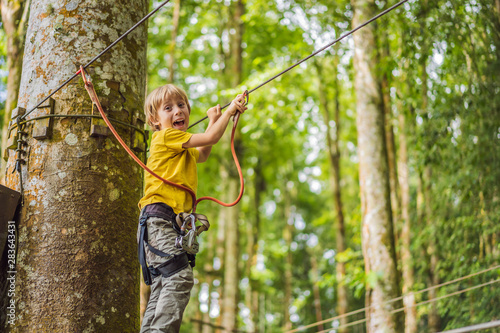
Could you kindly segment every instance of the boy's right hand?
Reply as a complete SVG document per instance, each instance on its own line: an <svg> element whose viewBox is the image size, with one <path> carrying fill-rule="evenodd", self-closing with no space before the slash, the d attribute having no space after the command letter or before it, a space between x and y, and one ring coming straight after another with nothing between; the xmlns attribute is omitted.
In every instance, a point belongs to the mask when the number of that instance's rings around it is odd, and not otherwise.
<svg viewBox="0 0 500 333"><path fill-rule="evenodd" d="M245 105L245 95L243 94L238 94L234 100L231 103L226 111L227 113L228 111L231 116L234 116L237 112L244 113L244 111L248 109Z"/></svg>
<svg viewBox="0 0 500 333"><path fill-rule="evenodd" d="M219 103L218 105L211 108L207 110L207 115L211 123L215 123L220 117L222 115L221 111L221 107Z"/></svg>

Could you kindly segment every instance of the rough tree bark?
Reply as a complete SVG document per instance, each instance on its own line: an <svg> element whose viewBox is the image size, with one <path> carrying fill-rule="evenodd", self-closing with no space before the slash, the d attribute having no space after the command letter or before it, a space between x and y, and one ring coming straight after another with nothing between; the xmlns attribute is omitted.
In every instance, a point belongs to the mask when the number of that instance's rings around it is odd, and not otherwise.
<svg viewBox="0 0 500 333"><path fill-rule="evenodd" d="M357 97L357 124L359 155L360 182L362 213L362 245L365 263L365 270L368 277L366 296L366 305L371 307L366 310L368 332L400 332L400 317L390 312L400 306L397 302L384 303L399 295L399 284L394 243L394 238L390 200L390 193L384 125L384 112L382 105L379 79L376 74L377 61L375 35L376 23L367 26L354 35L355 48L354 63L355 73L355 86ZM357 26L375 15L375 2L371 0L352 0L354 9L353 26Z"/></svg>
<svg viewBox="0 0 500 333"><path fill-rule="evenodd" d="M6 42L7 46L7 69L8 73L7 82L7 87L5 105L5 111L2 129L2 137L0 154L4 155L8 137L8 126L11 116L12 110L17 107L17 103L20 84L24 51L24 47L27 24L29 14L30 0L1 0L0 4L0 8L3 28L5 32L7 40ZM0 182L3 183L5 168L6 164L2 157L0 160Z"/></svg>
<svg viewBox="0 0 500 333"><path fill-rule="evenodd" d="M67 118L54 119L53 133L50 139L36 140L32 138L33 121L27 127L28 136L27 163L22 166L25 204L22 211L18 237L16 292L16 322L12 330L16 332L126 332L137 331L139 327L139 276L136 239L138 209L137 203L142 193L142 171L112 137L90 137L90 119ZM18 105L28 110L110 43L147 13L148 0L128 0L124 2L84 0L63 1L42 0L32 3L27 37ZM95 87L110 118L132 123L138 118L144 121L142 109L145 89L147 30L143 25L89 68ZM91 103L80 77L54 95L56 114L91 114ZM19 174L9 174L6 180L8 187L19 189ZM117 127L119 132L129 145L133 129L125 127ZM8 165L10 170L15 162L14 152L10 151ZM45 113L47 109L38 109L28 119Z"/></svg>
<svg viewBox="0 0 500 333"><path fill-rule="evenodd" d="M327 129L327 145L330 163L330 173L329 177L332 190L334 207L336 214L335 224L336 240L336 247L337 253L341 253L346 250L345 239L345 226L340 184L340 159L339 142L340 120L340 89L337 76L338 56L334 56L333 69L334 107L334 119L335 125L334 129L330 124L331 119L327 93L325 85L320 76L319 81L319 92L320 102L323 113L324 122ZM337 297L337 314L341 316L345 315L348 311L348 291L344 281L346 272L345 263L341 261L336 261ZM345 326L348 322L348 317L341 317L340 322L340 326ZM318 73L321 73L322 66L314 62ZM348 331L344 328L338 331L341 333Z"/></svg>

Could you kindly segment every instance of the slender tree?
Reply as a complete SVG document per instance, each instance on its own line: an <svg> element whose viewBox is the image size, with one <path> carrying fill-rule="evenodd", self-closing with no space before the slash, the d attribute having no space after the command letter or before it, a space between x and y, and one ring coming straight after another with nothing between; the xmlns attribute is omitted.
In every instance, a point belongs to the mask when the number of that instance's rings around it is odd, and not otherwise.
<svg viewBox="0 0 500 333"><path fill-rule="evenodd" d="M247 277L249 281L249 285L245 295L245 300L247 308L250 309L250 323L249 331L255 331L258 326L259 295L256 286L256 281L254 281L252 274L252 269L257 265L258 243L261 220L259 209L261 204L261 199L262 193L265 189L265 181L262 174L262 158L258 156L256 165L254 168L253 191L253 218L251 223L248 223L247 230L247 247L248 259L245 268Z"/></svg>
<svg viewBox="0 0 500 333"><path fill-rule="evenodd" d="M240 208L238 205L226 209L225 232L224 289L222 304L222 325L229 333L237 328L238 303L239 295L239 250L239 222ZM231 21L234 25L234 32L231 36L232 87L236 86L240 84L242 80L242 42L244 25L242 20L242 16L244 12L244 5L242 0L238 0L232 7L233 16ZM234 200L238 195L240 185L238 174L234 171L228 171L226 181L228 190L226 198L230 201ZM239 128L235 138L235 149L241 158L242 147L241 134Z"/></svg>
<svg viewBox="0 0 500 333"><path fill-rule="evenodd" d="M429 40L425 39L421 41L421 48L422 56L420 61L421 79L421 114L425 120L426 125L429 125L428 109L429 105L428 92L428 79L427 66L430 50ZM433 230L434 218L432 203L433 197L432 188L432 166L429 159L425 159L423 169L425 208L425 219L429 230ZM437 241L435 233L431 233L429 238L426 240L427 246L427 257L429 258L428 273L428 277L427 281L429 285L435 285L439 284L438 266L438 260ZM437 332L441 330L441 320L435 299L438 295L436 289L430 289L428 296L431 301L428 317L428 322L429 330ZM425 24L429 14L429 4L428 0L424 0L421 4L420 19ZM424 146L427 151L429 151L433 143L426 140Z"/></svg>
<svg viewBox="0 0 500 333"><path fill-rule="evenodd" d="M172 22L172 30L171 37L169 54L170 56L168 64L169 74L169 82L174 82L174 69L175 59L176 41L178 33L179 28L180 14L181 0L175 0L174 4L174 8Z"/></svg>
<svg viewBox="0 0 500 333"><path fill-rule="evenodd" d="M217 245L216 239L217 235L216 233L212 233L207 236L209 239L207 243L206 243L208 255L206 259L203 263L203 272L202 281L204 281L207 286L207 291L208 297L207 302L208 310L202 314L202 318L203 322L207 323L211 322L210 314L210 310L212 305L212 299L213 283L216 277L216 272L213 267L214 257L215 252L214 249ZM201 332L204 333L212 333L212 327L208 325L204 325Z"/></svg>
<svg viewBox="0 0 500 333"><path fill-rule="evenodd" d="M399 186L401 195L400 212L397 217L400 225L399 249L400 253L402 277L402 290L405 295L403 299L405 310L405 333L413 333L417 331L417 311L415 297L412 292L415 281L413 265L413 258L411 250L412 239L411 234L412 227L411 218L410 173L408 150L409 150L409 138L411 133L410 128L413 128L407 120L411 118L412 108L408 108L408 103L402 103L402 101L397 102L399 127L398 131L399 137L398 166ZM408 63L402 69L402 73L399 84L399 95L402 96L410 91L407 81L408 75ZM420 202L417 202L417 217L420 212L418 209Z"/></svg>
<svg viewBox="0 0 500 333"><path fill-rule="evenodd" d="M431 234L430 238L427 243L427 255L429 259L429 265L427 283L431 286L439 284L439 278L437 264L438 266L438 256L435 235ZM432 231L434 219L432 213L433 212L432 205L431 181L432 169L430 166L426 166L423 173L424 185L425 219L427 225ZM441 319L438 310L438 306L434 300L438 295L436 289L430 289L428 297L431 302L428 317L428 326L430 331L441 331Z"/></svg>
<svg viewBox="0 0 500 333"><path fill-rule="evenodd" d="M293 260L292 245L294 229L291 203L292 199L288 189L286 187L288 177L286 177L282 191L283 199L283 219L286 223L283 227L283 239L286 245L285 261L284 268L284 295L283 306L284 330L286 331L291 330L292 326L290 318L290 309L292 302L293 264ZM291 169L291 162L289 169Z"/></svg>
<svg viewBox="0 0 500 333"><path fill-rule="evenodd" d="M21 180L24 185L24 202L18 234L17 276L16 281L16 321L12 329L16 332L129 332L139 330L139 277L136 240L137 220L137 203L142 193L142 171L112 137L90 136L91 126L89 119L70 117L75 114L91 114L91 103L80 76L53 96L55 101L55 113L69 117L61 119L53 119L53 133L46 138L32 139L33 126L43 126L37 121L29 122L25 128L28 133L26 163L21 166L22 177L17 173L8 175L6 182L9 187L19 189ZM44 0L32 2L18 105L28 110L91 59L98 52L145 15L148 9L148 1L101 2L97 8L94 0L84 0L65 3ZM146 28L141 26L87 69L109 117L130 123L144 122L142 106L144 100L146 63ZM117 127L123 138L131 145L131 134L139 134L127 127ZM47 113L47 109L38 109L27 119ZM10 170L15 163L15 156L11 151L8 164Z"/></svg>
<svg viewBox="0 0 500 333"><path fill-rule="evenodd" d="M355 50L354 60L355 76L355 88L357 96L357 122L359 154L359 166L362 212L362 244L365 263L365 269L368 279L366 294L366 303L369 307L366 311L368 332L400 332L400 326L398 315L392 314L392 310L399 306L396 302L384 303L399 295L399 283L396 260L390 200L390 190L384 126L384 111L382 107L380 84L379 78L376 73L377 63L377 53L375 38L376 24L372 24L354 34ZM375 15L375 2L371 0L352 0L354 9L353 26L357 26Z"/></svg>
<svg viewBox="0 0 500 333"><path fill-rule="evenodd" d="M332 117L326 87L321 76L322 69L318 61L314 62L317 71L319 75L319 96L324 122L326 126L326 134L328 154L330 163L330 172L329 176L333 197L333 205L336 213L335 226L336 247L337 253L341 253L346 250L345 229L343 206L340 182L340 155L339 144L340 122L340 87L338 83L338 74L337 67L339 64L338 57L336 54L333 59L333 86L334 90L333 107L333 115L334 127L332 128L331 123ZM348 291L345 282L345 277L346 273L345 262L338 260L336 262L337 296L337 311L338 315L345 315L348 311ZM342 326L347 325L348 317L341 317L340 324ZM347 329L341 329L340 332L345 332Z"/></svg>
<svg viewBox="0 0 500 333"><path fill-rule="evenodd" d="M411 293L414 283L413 264L413 260L410 248L411 241L410 200L409 170L408 161L408 151L406 117L404 110L400 110L399 117L399 143L400 147L399 152L399 160L401 195L401 220L402 224L401 235L401 258L403 281L403 293L406 295L403 300L405 307L405 333L411 333L416 332L417 326L416 315L415 298L413 293Z"/></svg>
<svg viewBox="0 0 500 333"><path fill-rule="evenodd" d="M311 250L309 256L310 254L311 270L312 279L313 287L312 285L314 301L314 306L316 317L316 322L321 322L323 319L321 308L321 304L320 289L318 284L320 280L319 277L319 270L316 255L314 250ZM324 329L323 323L317 326L317 331L323 331Z"/></svg>
<svg viewBox="0 0 500 333"><path fill-rule="evenodd" d="M382 99L385 117L385 128L387 149L390 185L392 216L395 229L396 247L398 244L400 210L400 201L398 181L398 176L396 159L396 147L393 124L392 104L390 94L390 73L391 67L387 63L390 58L390 49L388 40L387 27L383 34L380 49L381 47L381 61L383 64L381 85L382 93Z"/></svg>

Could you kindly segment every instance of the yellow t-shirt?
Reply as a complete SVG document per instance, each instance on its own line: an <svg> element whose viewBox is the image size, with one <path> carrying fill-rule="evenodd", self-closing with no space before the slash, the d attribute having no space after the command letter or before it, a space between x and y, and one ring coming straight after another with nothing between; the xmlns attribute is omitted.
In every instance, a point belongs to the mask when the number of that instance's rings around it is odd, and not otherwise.
<svg viewBox="0 0 500 333"><path fill-rule="evenodd" d="M196 148L184 148L181 146L190 139L193 134L174 129L168 128L163 130L154 132L152 138L150 152L150 157L148 158L147 165L150 169L163 178L172 182L182 185L191 189L196 193L198 181L197 174L197 162L200 154ZM190 194L183 190L167 184L146 172L145 175L145 195L139 202L139 207L142 208L149 204L162 202L172 207L175 213L188 212L192 209L192 198Z"/></svg>

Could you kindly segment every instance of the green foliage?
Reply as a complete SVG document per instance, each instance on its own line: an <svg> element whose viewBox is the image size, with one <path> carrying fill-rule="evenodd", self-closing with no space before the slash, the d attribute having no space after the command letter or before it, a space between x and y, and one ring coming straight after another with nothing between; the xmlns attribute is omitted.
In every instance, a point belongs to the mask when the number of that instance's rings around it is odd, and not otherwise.
<svg viewBox="0 0 500 333"><path fill-rule="evenodd" d="M415 291L429 286L429 257L427 250L430 238L436 237L439 281L448 281L491 266L498 261L499 254L500 104L499 71L500 21L493 2L484 0L451 2L440 1L412 1L376 22L380 59L379 74L388 76L396 137L404 130L409 140L412 235L411 249L415 268ZM260 218L258 259L249 276L242 276L241 299L243 309L244 294L249 285L261 295L259 316L260 328L270 332L279 331L284 323L283 313L285 257L290 250L293 257L293 276L291 313L294 326L317 321L312 305L314 300L310 256L317 257L320 277L319 281L323 318L336 316L336 260L347 263L345 283L349 288L350 311L364 307L365 284L376 284L377 273L365 275L361 248L361 214L359 191L355 98L353 90L353 43L348 39L316 56L320 71L313 66L312 59L251 94L249 109L241 118L242 163L247 189L241 205L241 268L249 259L246 250L246 225L255 221L256 213ZM351 28L352 10L348 1L311 1L280 2L258 0L245 2L243 48L243 85L231 88L232 71L230 67L231 1L210 1L190 0L182 2L179 30L175 52L174 82L186 90L192 103L191 123L204 116L207 109L219 102L222 106L244 89L251 89ZM340 117L339 134L342 197L344 205L347 250L336 254L335 216L330 185L325 126L320 109L318 85L320 80L325 84L329 103L339 94ZM492 286L438 302L444 330L496 318L493 303L499 298L497 289ZM167 82L172 8L168 7L155 17L149 24L148 83L149 91ZM199 195L223 196L219 173L221 164L234 171L228 149L220 144L214 148L210 161L199 167ZM431 217L422 213L423 208L416 203L422 184L429 185ZM291 201L293 240L289 247L283 239L288 196ZM424 331L430 307L426 305L418 307L420 329ZM214 220L220 209L211 203L203 203L201 209ZM458 290L466 285L454 285L439 291L439 296ZM396 120L399 113L407 115L407 128L401 128ZM206 271L198 264L196 277L203 283ZM488 280L492 274L467 282L470 286ZM205 245L198 262L212 257ZM261 202L256 212L253 203L256 190ZM263 177L264 187L257 190L253 184ZM433 170L429 180L423 176L426 168ZM240 321L243 327L248 319L242 310ZM206 123L193 128L195 132L203 131ZM425 293L417 296L419 302L429 297ZM334 86L333 74L338 76L339 87ZM218 224L214 223L211 233L217 233Z"/></svg>
<svg viewBox="0 0 500 333"><path fill-rule="evenodd" d="M339 282L348 286L350 311L364 307L365 286L376 284L380 276L375 272L365 274L361 248L361 211L359 193L356 116L352 58L355 51L352 39L346 39L251 94L249 109L241 118L241 159L247 190L240 205L241 257L240 309L244 309L245 292L250 287L260 294L259 329L268 332L281 331L284 324L286 256L292 254L292 299L289 305L293 326L315 323L313 284L319 285L323 318L336 316L337 290ZM413 0L375 23L378 42L379 75L388 77L396 139L403 132L408 136L411 197L412 252L415 272L414 292L429 287L431 273L437 274L441 282L449 281L498 264L500 229L500 79L500 13L492 0L422 1ZM243 85L232 88L233 70L231 66L234 0L186 0L181 2L179 29L174 52L174 83L186 89L192 105L191 122L202 118L209 107L229 102L236 94L256 86L351 29L352 9L349 1L281 1L259 0L245 1L243 48ZM499 292L495 284L438 301L437 306L444 330L497 319ZM331 121L330 126L339 128L341 187L346 229L346 251L336 253L335 218L325 126L320 107L319 82L325 86L328 101L332 106L338 96L340 122ZM148 91L167 83L172 29L172 7L170 3L150 20L148 30ZM235 172L228 148L221 143L214 147L210 161L199 166L199 195L222 197L224 189L219 173L221 166ZM212 273L211 318L220 316L220 296L224 289L221 268L206 269L219 259L208 251L223 244L208 245L209 237L204 233L196 271L199 288ZM250 241L243 231L259 217L257 263L247 276L243 268L249 258L246 246ZM496 279L500 274L497 270L439 289L440 296ZM3 119L3 98L6 88L6 35L0 28L0 126ZM210 233L218 233L217 217L222 207L204 201L199 208L213 221ZM427 320L431 307L426 304L418 307L419 331L428 331ZM199 309L199 302L191 302L183 332L193 332L196 325L188 321ZM436 242L437 265L435 273L431 271L429 245L432 239ZM337 281L336 262L346 263L345 281ZM287 245L283 236L288 222L293 225L292 243ZM319 281L313 281L311 256L317 259ZM417 199L422 193L429 196L427 211ZM240 314L240 327L248 324L248 315L242 310ZM406 128L396 121L399 114L406 115ZM429 300L428 293L417 295L417 302ZM193 132L204 131L206 122L194 127ZM393 3L376 2L380 11ZM260 198L260 207L254 207L255 197Z"/></svg>

